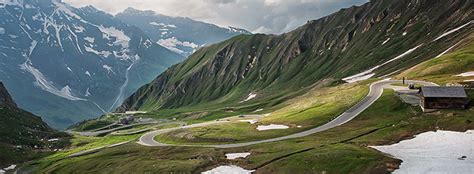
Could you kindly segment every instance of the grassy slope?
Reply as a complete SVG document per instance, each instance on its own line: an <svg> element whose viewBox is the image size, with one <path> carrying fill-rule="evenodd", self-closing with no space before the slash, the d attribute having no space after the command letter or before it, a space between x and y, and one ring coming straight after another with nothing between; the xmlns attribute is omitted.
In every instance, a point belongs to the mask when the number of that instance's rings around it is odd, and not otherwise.
<svg viewBox="0 0 474 174"><path fill-rule="evenodd" d="M289 93L311 86L325 80L337 80L347 76L356 74L380 64L397 56L416 46L424 44L414 52L375 71L377 77L408 68L432 57L455 43L473 29L466 28L435 42L432 41L447 30L471 20L472 8L464 1L448 3L444 1L429 3L423 1L401 2L386 0L370 2L362 6L345 9L315 21L310 21L305 25L293 31L280 35L256 35L238 36L218 44L211 45L199 50L182 63L175 65L161 75L151 83L141 88L123 104L122 111L133 109L152 111L160 109L165 109L185 107L204 107L202 103L210 107L215 105L241 107L240 101L246 98L250 92L259 94L255 100L267 101L284 96ZM381 44L389 38L389 42Z"/></svg>
<svg viewBox="0 0 474 174"><path fill-rule="evenodd" d="M431 81L441 84L457 82L463 82L464 80L473 79L473 77L461 77L455 76L459 74L470 71L474 71L474 34L471 34L458 44L457 48L460 48L454 52L449 53L437 58L431 59L403 72L397 76L398 78L407 77L410 79L417 79Z"/></svg>
<svg viewBox="0 0 474 174"><path fill-rule="evenodd" d="M220 125L180 130L157 136L160 141L173 144L180 143L203 143L210 144L223 142L228 143L242 142L280 136L302 131L308 129L324 124L346 110L360 100L368 93L368 82L353 84L346 84L332 87L318 88L312 90L306 94L287 101L283 103L275 109L271 108L264 108L258 113L266 113L272 111L270 115L263 118L256 124L236 122ZM290 129L282 130L257 131L256 128L259 125L266 125L269 124L284 124L290 126ZM355 95L346 95L348 94L357 94ZM251 115L256 113L247 113ZM299 129L297 126L301 126Z"/></svg>
<svg viewBox="0 0 474 174"><path fill-rule="evenodd" d="M365 146L392 143L412 136L418 133L438 128L443 129L461 131L474 128L472 121L474 117L473 110L465 111L445 111L434 114L422 114L418 108L402 103L391 91L386 91L380 100L354 120L342 126L324 132L301 138L279 142L269 143L246 147L230 149L197 148L175 147L160 147L150 148L132 144L104 150L98 153L80 157L60 160L50 164L41 166L41 172L88 173L92 172L111 173L125 173L132 171L140 173L147 172L186 172L206 170L220 164L236 164L248 168L258 168L257 173L265 173L277 171L281 173L310 173L326 171L330 173L353 173L384 172L387 165L392 166L399 162ZM224 152L243 152L248 151L253 154L248 158L235 161L224 160ZM273 160L293 153L296 154L277 160ZM474 98L474 92L470 90L470 96ZM294 153L306 149L310 150L300 153Z"/></svg>
<svg viewBox="0 0 474 174"><path fill-rule="evenodd" d="M29 170L30 167L33 166L36 168L44 168L48 166L51 167L55 167L60 163L65 161L69 161L70 158L67 158L68 155L79 152L105 146L132 140L136 139L140 136L138 135L116 136L110 135L103 137L88 137L75 135L71 140L71 144L68 149L67 149L53 153L48 156L38 160L28 163L26 168ZM76 160L76 158L73 159ZM77 157L80 158L82 157Z"/></svg>
<svg viewBox="0 0 474 174"><path fill-rule="evenodd" d="M0 106L0 155L0 167L12 164L17 164L26 161L39 158L47 154L49 154L48 151L56 148L60 148L68 144L66 139L67 135L58 132L52 129L38 117L30 113L17 108L4 107ZM50 142L46 141L51 138L61 138L61 141Z"/></svg>
<svg viewBox="0 0 474 174"><path fill-rule="evenodd" d="M386 91L381 98L354 120L342 126L306 137L278 142L262 144L246 147L230 149L197 148L185 147L160 147L150 148L132 144L104 150L98 153L75 158L63 159L48 163L41 163L35 166L42 172L87 173L125 173L132 171L139 173L149 172L178 173L186 173L206 170L221 164L237 164L248 169L256 168L258 173L267 173L277 171L283 173L312 173L326 171L330 173L384 173L387 169L397 165L400 161L388 157L366 146L394 143L425 131L440 129L462 131L469 129L474 129L474 110L444 110L440 112L427 114L420 112L419 108L404 104L390 91ZM441 57L423 63L402 73L412 79L426 79L438 82L445 82L460 81L453 75L472 70L472 40L467 40L456 51ZM244 152L248 151L253 154L246 159L231 161L224 159L224 152ZM442 62L449 62L442 70L450 69L448 71L426 71L431 67L436 66ZM474 97L474 91L471 90L467 92L472 100ZM455 63L460 61L468 61L461 63ZM449 67L459 65L454 68Z"/></svg>
<svg viewBox="0 0 474 174"><path fill-rule="evenodd" d="M474 125L471 123L474 119L473 110L465 111L445 111L434 114L422 114L419 109L402 103L392 92L384 92L383 97L354 120L345 125L317 134L298 140L288 141L284 143L288 146L294 146L295 151L309 147L315 147L317 149L291 156L282 160L277 161L259 169L262 173L279 170L296 172L321 171L327 171L330 173L365 173L373 167L383 169L384 165L396 162L369 148L366 148L367 145L375 145L393 143L410 137L418 133L439 128L442 129L463 131L467 129L473 129ZM271 144L267 144L252 148L252 151L256 151L264 154L252 156L248 161L253 161L256 163L247 166L251 168L268 160L282 155L289 152L280 152ZM474 97L474 93L470 92L471 97ZM300 165L291 165L299 162ZM307 145L311 142L312 146Z"/></svg>

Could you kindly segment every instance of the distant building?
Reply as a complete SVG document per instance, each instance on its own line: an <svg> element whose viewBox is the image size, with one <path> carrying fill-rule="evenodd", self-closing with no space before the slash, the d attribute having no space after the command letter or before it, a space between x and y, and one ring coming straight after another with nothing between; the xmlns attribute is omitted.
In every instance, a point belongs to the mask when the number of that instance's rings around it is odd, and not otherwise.
<svg viewBox="0 0 474 174"><path fill-rule="evenodd" d="M127 125L133 122L134 121L134 117L132 116L125 116L127 117L123 117L119 119L119 123L122 124Z"/></svg>
<svg viewBox="0 0 474 174"><path fill-rule="evenodd" d="M463 87L449 87L427 86L423 86L420 90L421 98L420 105L424 111L429 111L435 109L463 109L467 108L469 103L469 99Z"/></svg>

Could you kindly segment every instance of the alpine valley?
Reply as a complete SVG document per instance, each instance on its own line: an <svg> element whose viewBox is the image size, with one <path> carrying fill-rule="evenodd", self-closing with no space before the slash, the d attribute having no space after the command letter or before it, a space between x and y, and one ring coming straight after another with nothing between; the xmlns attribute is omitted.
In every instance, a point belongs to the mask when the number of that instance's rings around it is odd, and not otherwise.
<svg viewBox="0 0 474 174"><path fill-rule="evenodd" d="M252 34L245 30L232 27L224 28L186 18L165 16L155 12L129 8L113 16L89 6L76 8L57 1L43 0L18 1L4 0L0 3L1 20L0 31L0 79L6 87L0 84L0 173L285 173L472 173L473 156L474 104L474 0L371 0L362 5L345 8L318 19L313 19L293 30L282 34ZM63 132L52 129L38 117L26 111L37 114L53 127L68 128ZM211 1L228 5L239 1ZM294 1L294 3L310 3L315 1ZM280 1L261 1L276 4Z"/></svg>
<svg viewBox="0 0 474 174"><path fill-rule="evenodd" d="M46 122L56 128L63 128L82 120L93 118L115 109L122 101L139 87L149 82L168 67L184 59L186 54L181 55L159 45L157 39L151 29L144 32L139 28L91 6L76 8L55 0L1 0L0 5L0 79L4 82L19 106L44 118ZM208 34L210 38L214 38L213 33L222 40L242 33L223 29ZM186 21L171 19L156 19L155 21L169 23L175 22L188 23L198 23L194 21ZM217 39L199 40L198 44L202 45L217 41ZM178 37L180 39L195 41L195 35ZM197 49L199 45L192 48Z"/></svg>

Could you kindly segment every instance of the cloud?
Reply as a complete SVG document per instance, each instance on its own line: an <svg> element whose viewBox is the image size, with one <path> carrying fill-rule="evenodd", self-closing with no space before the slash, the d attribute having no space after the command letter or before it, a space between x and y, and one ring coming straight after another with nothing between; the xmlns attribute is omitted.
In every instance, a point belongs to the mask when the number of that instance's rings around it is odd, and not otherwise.
<svg viewBox="0 0 474 174"><path fill-rule="evenodd" d="M110 13L115 14L129 7L145 10L152 10L158 13L170 16L179 16L186 17L219 25L224 27L228 26L232 26L246 29L253 32L277 34L290 31L304 24L309 20L317 19L334 12L342 8L346 8L355 5L361 5L369 0L136 0L132 1L128 0L63 0L66 2L78 7L88 5L92 5L100 9Z"/></svg>

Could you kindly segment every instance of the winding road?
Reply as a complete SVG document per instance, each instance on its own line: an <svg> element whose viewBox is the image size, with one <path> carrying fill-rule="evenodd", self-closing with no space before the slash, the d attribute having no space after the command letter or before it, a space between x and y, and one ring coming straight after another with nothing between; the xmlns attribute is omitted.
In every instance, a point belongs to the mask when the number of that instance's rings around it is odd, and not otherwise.
<svg viewBox="0 0 474 174"><path fill-rule="evenodd" d="M208 145L188 145L184 144L180 145L172 144L167 144L155 141L154 137L161 134L180 129L185 129L190 128L199 127L222 123L227 121L220 121L208 122L180 127L165 129L149 132L140 137L138 144L145 146L177 146L202 147L225 148L231 148L240 147L258 144L263 143L273 142L302 137L330 129L344 124L355 118L357 116L374 103L383 93L383 89L391 86L391 84L398 83L402 83L402 80L382 80L372 83L370 86L369 92L367 96L359 102L337 117L329 122L325 124L318 127L301 132L285 136L274 138L256 141L240 143L230 144ZM430 82L406 80L406 82L410 83L423 85L428 86L436 86L438 85Z"/></svg>

